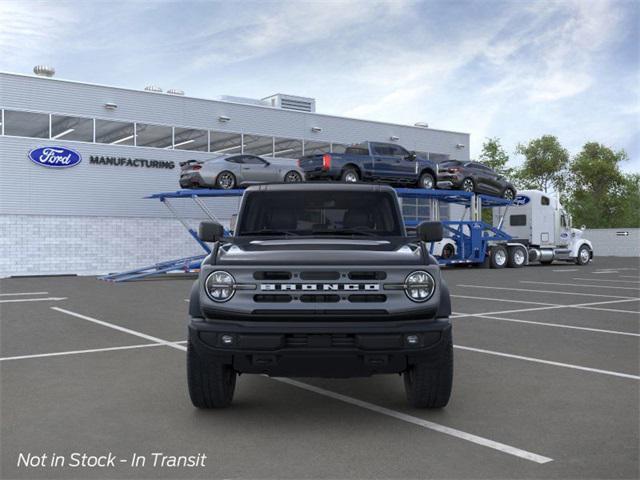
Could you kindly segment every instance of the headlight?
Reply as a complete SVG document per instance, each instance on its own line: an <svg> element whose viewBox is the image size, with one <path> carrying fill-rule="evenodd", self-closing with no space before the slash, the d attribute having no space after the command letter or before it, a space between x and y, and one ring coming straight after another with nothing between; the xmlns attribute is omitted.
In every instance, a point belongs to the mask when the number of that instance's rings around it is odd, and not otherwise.
<svg viewBox="0 0 640 480"><path fill-rule="evenodd" d="M225 302L232 298L236 289L236 285L234 277L226 271L215 271L209 275L205 283L205 289L208 295L213 301L220 302Z"/></svg>
<svg viewBox="0 0 640 480"><path fill-rule="evenodd" d="M404 286L406 295L413 301L418 302L423 302L428 300L433 294L435 290L435 281L432 275L425 271L415 271L406 277Z"/></svg>

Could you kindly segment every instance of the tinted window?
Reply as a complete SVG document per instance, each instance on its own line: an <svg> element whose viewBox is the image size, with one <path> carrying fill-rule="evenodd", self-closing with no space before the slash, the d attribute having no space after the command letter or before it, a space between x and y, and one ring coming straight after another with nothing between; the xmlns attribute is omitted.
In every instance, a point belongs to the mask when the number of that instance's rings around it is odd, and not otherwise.
<svg viewBox="0 0 640 480"><path fill-rule="evenodd" d="M511 215L510 218L510 226L525 226L526 224L526 215L522 214L518 215Z"/></svg>
<svg viewBox="0 0 640 480"><path fill-rule="evenodd" d="M550 205L550 199L548 197L544 196L542 196L541 199L541 205Z"/></svg>
<svg viewBox="0 0 640 480"><path fill-rule="evenodd" d="M208 151L208 132L205 130L192 129L176 127L174 130L174 149L198 151Z"/></svg>
<svg viewBox="0 0 640 480"><path fill-rule="evenodd" d="M367 148L357 147L347 147L345 151L346 154L351 155L361 155L368 156L369 152Z"/></svg>
<svg viewBox="0 0 640 480"><path fill-rule="evenodd" d="M246 194L239 227L237 231L237 235L267 235L285 231L301 235L358 235L359 231L366 237L367 233L379 235L395 236L402 235L402 228L393 196L387 193L359 191L288 192L266 191Z"/></svg>
<svg viewBox="0 0 640 480"><path fill-rule="evenodd" d="M243 152L255 155L264 156L273 156L273 137L269 137L256 135L244 135L244 148Z"/></svg>
<svg viewBox="0 0 640 480"><path fill-rule="evenodd" d="M330 143L309 141L305 140L304 143L304 155L310 155L328 153L331 151L331 147Z"/></svg>
<svg viewBox="0 0 640 480"><path fill-rule="evenodd" d="M275 137L274 139L275 149L273 155L274 157L291 158L298 158L302 156L302 141L300 140L284 138Z"/></svg>
<svg viewBox="0 0 640 480"><path fill-rule="evenodd" d="M245 157L241 156L232 156L234 157L230 157L226 158L226 161L232 163L237 163L239 164L244 163L243 158Z"/></svg>
<svg viewBox="0 0 640 480"><path fill-rule="evenodd" d="M398 157L404 158L408 156L410 154L407 150L400 146L390 146L391 154L392 155Z"/></svg>
<svg viewBox="0 0 640 480"><path fill-rule="evenodd" d="M260 157L245 155L247 156L243 156L243 160L242 163L247 164L258 164L263 165L266 163L263 159L259 158Z"/></svg>
<svg viewBox="0 0 640 480"><path fill-rule="evenodd" d="M229 155L242 153L242 135L233 133L210 131L210 151L214 153L226 154Z"/></svg>
<svg viewBox="0 0 640 480"><path fill-rule="evenodd" d="M85 118L57 115L52 115L51 124L51 139L57 139L78 141L93 142L93 120L89 118Z"/></svg>
<svg viewBox="0 0 640 480"><path fill-rule="evenodd" d="M108 144L129 145L134 145L134 123L96 119L95 123L96 133L96 142Z"/></svg>
<svg viewBox="0 0 640 480"><path fill-rule="evenodd" d="M161 148L171 148L173 144L173 132L172 127L137 123L136 126L136 145L141 146Z"/></svg>
<svg viewBox="0 0 640 480"><path fill-rule="evenodd" d="M45 114L4 110L4 131L5 135L41 138L49 138L49 115Z"/></svg>

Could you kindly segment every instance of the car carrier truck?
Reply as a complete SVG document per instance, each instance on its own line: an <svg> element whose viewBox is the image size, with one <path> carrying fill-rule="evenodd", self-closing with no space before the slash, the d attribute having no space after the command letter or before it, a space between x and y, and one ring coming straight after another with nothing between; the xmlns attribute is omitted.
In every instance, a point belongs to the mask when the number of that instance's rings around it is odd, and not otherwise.
<svg viewBox="0 0 640 480"><path fill-rule="evenodd" d="M551 264L554 260L573 262L583 266L593 259L593 247L590 241L583 238L584 226L579 229L573 228L571 216L565 211L558 198L549 195L541 191L533 190L527 190L519 192L512 204L505 208L498 208L493 210L493 226L507 233L511 238L509 245L522 245L527 249L528 262L539 262L543 264Z"/></svg>
<svg viewBox="0 0 640 480"><path fill-rule="evenodd" d="M354 377L388 373L403 373L408 402L414 407L439 408L447 405L452 387L453 361L450 295L438 263L428 251L427 243L442 240L442 225L438 222L424 222L417 226L415 238L408 236L402 218L396 192L387 185L325 184L289 184L254 186L244 191L233 237L224 236L224 228L217 222L202 222L199 232L200 240L213 244L211 252L202 262L198 280L194 283L189 302L189 337L187 351L188 383L191 400L199 408L226 407L232 402L237 374L248 373L290 377Z"/></svg>

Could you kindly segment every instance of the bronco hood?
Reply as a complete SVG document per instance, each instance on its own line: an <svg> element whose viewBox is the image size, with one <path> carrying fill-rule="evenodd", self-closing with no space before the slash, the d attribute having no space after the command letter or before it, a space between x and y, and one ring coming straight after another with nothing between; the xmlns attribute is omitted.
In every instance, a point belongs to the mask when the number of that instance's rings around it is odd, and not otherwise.
<svg viewBox="0 0 640 480"><path fill-rule="evenodd" d="M405 237L400 238L355 239L349 238L291 238L269 239L255 238L238 240L221 246L218 256L217 265L276 265L285 267L296 265L424 265L420 248Z"/></svg>

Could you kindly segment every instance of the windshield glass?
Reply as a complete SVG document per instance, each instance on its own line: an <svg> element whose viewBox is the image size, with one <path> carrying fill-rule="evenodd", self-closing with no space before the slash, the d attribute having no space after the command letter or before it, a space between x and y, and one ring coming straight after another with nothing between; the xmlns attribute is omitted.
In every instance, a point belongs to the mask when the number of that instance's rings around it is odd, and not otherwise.
<svg viewBox="0 0 640 480"><path fill-rule="evenodd" d="M401 236L403 232L394 197L391 193L360 191L291 191L285 192L268 191L247 193L236 236L268 235L308 235L389 236Z"/></svg>

